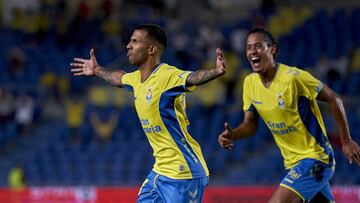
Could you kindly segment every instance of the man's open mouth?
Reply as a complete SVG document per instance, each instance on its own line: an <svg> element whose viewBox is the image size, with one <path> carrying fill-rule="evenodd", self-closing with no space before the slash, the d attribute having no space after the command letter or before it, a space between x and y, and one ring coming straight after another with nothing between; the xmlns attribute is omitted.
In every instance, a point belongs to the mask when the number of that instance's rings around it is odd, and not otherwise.
<svg viewBox="0 0 360 203"><path fill-rule="evenodd" d="M251 60L254 65L256 65L260 63L261 59L258 57L252 57Z"/></svg>

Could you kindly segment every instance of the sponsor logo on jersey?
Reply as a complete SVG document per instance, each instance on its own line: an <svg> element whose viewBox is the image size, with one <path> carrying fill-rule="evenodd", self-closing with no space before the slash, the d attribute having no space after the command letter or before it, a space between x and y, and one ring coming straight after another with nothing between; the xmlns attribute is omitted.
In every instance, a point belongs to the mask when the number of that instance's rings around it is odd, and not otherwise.
<svg viewBox="0 0 360 203"><path fill-rule="evenodd" d="M252 100L254 104L262 104L262 101L258 101L253 99L254 100Z"/></svg>

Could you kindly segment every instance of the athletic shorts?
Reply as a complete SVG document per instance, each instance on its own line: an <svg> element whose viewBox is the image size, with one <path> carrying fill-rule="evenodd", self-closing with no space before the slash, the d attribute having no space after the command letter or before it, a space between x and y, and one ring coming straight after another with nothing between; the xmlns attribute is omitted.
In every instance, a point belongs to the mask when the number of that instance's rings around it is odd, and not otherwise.
<svg viewBox="0 0 360 203"><path fill-rule="evenodd" d="M333 164L330 165L317 160L308 158L302 160L294 167L289 171L280 184L280 186L284 187L291 190L300 196L303 200L305 202L309 201L316 195L320 192L329 202L335 202L330 188L329 181L333 175L334 169Z"/></svg>
<svg viewBox="0 0 360 203"><path fill-rule="evenodd" d="M175 179L171 179L164 176L158 174L153 171L151 171L142 185L139 192L137 202L140 203L147 203L149 202L154 203L158 203L162 202L167 203L201 203L203 196L205 188L207 185L209 180L207 176L200 178L180 180Z"/></svg>

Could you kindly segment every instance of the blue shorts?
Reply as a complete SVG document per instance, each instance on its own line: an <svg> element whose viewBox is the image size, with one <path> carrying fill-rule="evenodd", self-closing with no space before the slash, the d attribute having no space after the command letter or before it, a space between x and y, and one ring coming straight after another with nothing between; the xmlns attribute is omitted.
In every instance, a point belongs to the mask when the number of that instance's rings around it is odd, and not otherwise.
<svg viewBox="0 0 360 203"><path fill-rule="evenodd" d="M158 203L162 202L167 203L187 203L191 202L194 203L198 203L202 202L205 187L207 186L209 180L207 176L202 178L188 179L183 180L171 179L164 176L158 174L153 171L151 171L144 182L139 192L137 202L140 203L145 203L149 202L154 203Z"/></svg>
<svg viewBox="0 0 360 203"><path fill-rule="evenodd" d="M303 159L294 167L289 171L280 184L280 186L284 187L291 190L300 196L305 202L310 200L316 195L320 192L329 202L335 202L330 188L329 181L333 175L334 169L333 164L326 164L320 161L313 159Z"/></svg>

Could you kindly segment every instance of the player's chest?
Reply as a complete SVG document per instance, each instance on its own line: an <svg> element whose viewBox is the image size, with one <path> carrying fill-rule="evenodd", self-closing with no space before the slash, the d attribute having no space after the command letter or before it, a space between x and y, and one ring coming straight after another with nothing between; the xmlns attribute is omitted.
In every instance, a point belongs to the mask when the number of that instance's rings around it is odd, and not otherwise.
<svg viewBox="0 0 360 203"><path fill-rule="evenodd" d="M287 112L295 110L296 102L294 98L293 92L292 92L290 87L288 86L283 86L276 84L269 88L261 87L262 86L255 87L252 89L251 100L252 103L259 113L260 112L265 112L274 114L283 112Z"/></svg>
<svg viewBox="0 0 360 203"><path fill-rule="evenodd" d="M159 103L160 95L161 97L161 92L159 87L156 82L155 80L154 82L148 83L141 85L140 85L134 89L134 95L135 105L144 109L151 108L152 108Z"/></svg>

